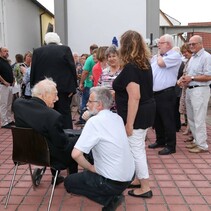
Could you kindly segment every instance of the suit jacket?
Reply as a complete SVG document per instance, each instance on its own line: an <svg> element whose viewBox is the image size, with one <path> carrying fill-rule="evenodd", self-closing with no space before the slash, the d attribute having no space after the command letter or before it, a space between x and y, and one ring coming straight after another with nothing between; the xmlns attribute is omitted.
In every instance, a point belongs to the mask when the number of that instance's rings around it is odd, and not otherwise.
<svg viewBox="0 0 211 211"><path fill-rule="evenodd" d="M34 50L33 55L31 67L30 80L31 87L32 87L38 82L46 77L51 77L57 84L57 86L58 92L65 93L75 93L76 91L77 83L77 79L75 65L71 50L68 46L53 44L48 44L50 45L43 46L39 48Z"/></svg>
<svg viewBox="0 0 211 211"><path fill-rule="evenodd" d="M38 98L34 97L28 100L20 98L14 101L13 106L14 115L15 121L15 125L19 127L33 128L33 129L41 134L47 138L49 147L52 164L58 169L64 169L70 165L71 153L76 141L70 140L64 132L62 127L62 123L61 114L53 109L49 108L45 103L45 102Z"/></svg>

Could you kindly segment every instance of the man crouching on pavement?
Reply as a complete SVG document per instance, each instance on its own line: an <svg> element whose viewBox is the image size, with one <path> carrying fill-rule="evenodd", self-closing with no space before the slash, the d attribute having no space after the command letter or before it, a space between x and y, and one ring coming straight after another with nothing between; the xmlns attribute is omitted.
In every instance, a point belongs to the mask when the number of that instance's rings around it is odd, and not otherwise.
<svg viewBox="0 0 211 211"><path fill-rule="evenodd" d="M101 87L93 87L90 91L90 96L87 105L89 111L92 116L87 122L72 152L72 156L77 162L81 166L85 169L83 172L72 174L65 178L64 184L67 191L69 193L86 196L88 198L104 206L101 210L106 211L114 211L121 203L124 199L122 192L126 189L133 179L135 169L133 157L131 153L123 121L120 116L110 110L113 100L111 93L107 88ZM88 154L92 149L93 159L94 157L94 166L84 158L84 153Z"/></svg>

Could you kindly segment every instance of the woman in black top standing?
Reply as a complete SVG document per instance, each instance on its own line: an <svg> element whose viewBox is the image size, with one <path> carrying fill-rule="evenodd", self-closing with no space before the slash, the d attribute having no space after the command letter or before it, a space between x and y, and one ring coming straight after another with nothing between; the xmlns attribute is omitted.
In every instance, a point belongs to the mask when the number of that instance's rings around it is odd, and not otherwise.
<svg viewBox="0 0 211 211"><path fill-rule="evenodd" d="M147 129L153 125L155 112L155 102L153 96L153 80L151 67L149 62L151 55L141 35L135 31L130 30L121 35L120 46L120 57L122 68L123 68L121 72L113 82L113 88L115 91L115 98L118 114L123 118L130 146L134 157L136 169L136 177L130 186L131 188L140 187L137 189L129 190L128 194L132 196L138 197L151 198L153 195L149 185L149 177L145 146L145 141Z"/></svg>

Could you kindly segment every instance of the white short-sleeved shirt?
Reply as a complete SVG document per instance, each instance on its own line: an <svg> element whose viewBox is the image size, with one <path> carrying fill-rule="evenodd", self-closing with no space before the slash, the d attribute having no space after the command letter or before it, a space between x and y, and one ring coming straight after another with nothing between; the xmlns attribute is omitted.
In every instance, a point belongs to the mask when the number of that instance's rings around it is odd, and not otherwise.
<svg viewBox="0 0 211 211"><path fill-rule="evenodd" d="M182 62L182 58L180 54L174 50L169 50L164 56L163 54L163 59L166 66L167 67L160 67L157 63L157 55L154 56L151 61L151 65L153 73L153 91L160 91L162 90L176 85L178 74L179 69Z"/></svg>
<svg viewBox="0 0 211 211"><path fill-rule="evenodd" d="M97 115L90 118L87 122L84 127L81 135L76 143L75 148L85 153L89 153L91 149L92 150L94 161L95 168L97 173L107 178L118 181L129 181L131 180L135 170L134 160L132 155L130 149L123 121L119 115L108 110L101 110Z"/></svg>

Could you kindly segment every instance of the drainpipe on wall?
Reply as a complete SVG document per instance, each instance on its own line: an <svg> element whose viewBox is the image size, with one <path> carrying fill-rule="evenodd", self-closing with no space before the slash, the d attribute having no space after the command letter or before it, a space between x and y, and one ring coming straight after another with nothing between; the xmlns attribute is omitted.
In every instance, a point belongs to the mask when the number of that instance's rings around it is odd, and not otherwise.
<svg viewBox="0 0 211 211"><path fill-rule="evenodd" d="M5 12L4 14L5 8L5 4L4 0L0 0L0 33L1 37L0 42L0 46L6 46L6 42L5 29Z"/></svg>
<svg viewBox="0 0 211 211"><path fill-rule="evenodd" d="M47 12L45 11L41 13L40 16L40 28L41 42L41 47L43 44L43 32L42 28L43 30L42 23L42 16Z"/></svg>

